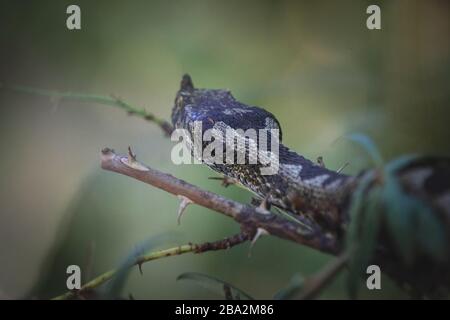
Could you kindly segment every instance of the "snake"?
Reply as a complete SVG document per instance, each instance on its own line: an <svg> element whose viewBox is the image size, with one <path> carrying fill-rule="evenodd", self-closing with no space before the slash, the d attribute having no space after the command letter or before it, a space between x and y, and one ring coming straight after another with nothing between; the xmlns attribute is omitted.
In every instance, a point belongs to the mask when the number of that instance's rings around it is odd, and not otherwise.
<svg viewBox="0 0 450 320"><path fill-rule="evenodd" d="M262 163L251 164L205 163L213 170L237 182L270 204L295 217L301 217L312 227L331 237L341 237L348 223L348 208L352 193L363 175L352 176L331 170L318 163L312 161L290 149L282 143L282 133L280 123L273 114L260 107L247 105L235 99L229 90L221 89L203 89L194 87L192 78L186 73L182 78L180 87L176 95L171 117L173 128L186 130L191 139L187 139L192 151L195 122L202 122L202 134L209 129L224 132L226 128L231 130L264 129L275 129L279 131L278 171L270 176L261 174ZM423 160L403 170L400 178L411 192L433 196L431 201L442 209L449 224L450 210L450 163L447 158L445 161L437 160ZM222 143L227 147L233 142L223 138ZM431 189L427 191L425 187L431 182ZM248 144L244 144L248 154ZM260 147L259 140L255 144Z"/></svg>

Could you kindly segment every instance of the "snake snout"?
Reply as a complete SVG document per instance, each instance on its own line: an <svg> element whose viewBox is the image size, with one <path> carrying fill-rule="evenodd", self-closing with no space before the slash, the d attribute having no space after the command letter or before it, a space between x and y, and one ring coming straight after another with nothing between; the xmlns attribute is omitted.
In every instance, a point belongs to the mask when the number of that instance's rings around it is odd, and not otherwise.
<svg viewBox="0 0 450 320"><path fill-rule="evenodd" d="M192 79L189 74L187 74L187 73L183 75L182 78L180 86L180 91L191 91L195 88L194 87Z"/></svg>

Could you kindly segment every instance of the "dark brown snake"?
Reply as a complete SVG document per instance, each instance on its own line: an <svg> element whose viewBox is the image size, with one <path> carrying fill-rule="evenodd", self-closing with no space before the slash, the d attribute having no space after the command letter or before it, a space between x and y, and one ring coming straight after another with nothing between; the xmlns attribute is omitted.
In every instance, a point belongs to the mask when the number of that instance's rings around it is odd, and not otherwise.
<svg viewBox="0 0 450 320"><path fill-rule="evenodd" d="M238 181L245 187L275 206L296 216L306 219L310 225L321 229L323 233L333 237L341 232L348 220L345 216L349 198L360 177L353 177L327 169L299 155L280 143L279 148L279 170L277 174L271 175L260 175L261 164L207 164L214 170L228 177ZM250 128L257 129L281 129L278 121L272 114L261 108L244 104L236 100L228 90L214 89L201 89L195 88L190 77L186 74L182 79L180 89L177 94L172 112L172 122L175 129L186 129L193 136L193 121L201 121L203 125L202 130L216 128L220 130L224 128L241 129L246 130ZM443 212L446 220L450 217L450 162L446 159L432 159L419 162L401 171L400 177L408 190L426 199ZM432 182L431 188L424 188Z"/></svg>

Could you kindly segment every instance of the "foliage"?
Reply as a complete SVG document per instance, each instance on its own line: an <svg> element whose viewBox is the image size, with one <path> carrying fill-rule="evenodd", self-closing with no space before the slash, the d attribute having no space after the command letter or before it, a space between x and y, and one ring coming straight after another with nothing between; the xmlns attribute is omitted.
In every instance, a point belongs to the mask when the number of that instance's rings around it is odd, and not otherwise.
<svg viewBox="0 0 450 320"><path fill-rule="evenodd" d="M120 265L111 281L104 286L98 293L102 299L115 299L119 298L125 284L130 273L132 269L131 267L135 265L138 258L145 254L147 252L167 242L171 238L166 234L162 234L160 235L154 236L148 239L131 250Z"/></svg>
<svg viewBox="0 0 450 320"><path fill-rule="evenodd" d="M189 273L184 273L178 276L177 280L189 280L193 281L197 284L211 291L219 294L224 296L227 300L253 300L253 298L248 294L227 282L201 273L187 272Z"/></svg>
<svg viewBox="0 0 450 320"><path fill-rule="evenodd" d="M397 177L399 170L415 163L420 158L414 155L397 158L384 165L381 157L374 143L366 136L359 134L354 134L349 137L362 146L371 157L376 166L374 170L365 173L352 196L349 212L351 221L347 238L347 246L355 249L351 259L348 286L350 296L356 297L357 293L359 276L365 271L365 267L372 261L377 249L383 244L379 237L381 233L393 242L393 249L400 258L403 265L410 267L421 258L426 257L438 263L446 260L448 249L446 239L445 228L431 208L420 199L409 194L405 191Z"/></svg>
<svg viewBox="0 0 450 320"><path fill-rule="evenodd" d="M303 288L304 282L304 278L299 274L294 274L287 286L281 289L275 294L273 298L276 300L288 300L293 298L298 294L300 293Z"/></svg>

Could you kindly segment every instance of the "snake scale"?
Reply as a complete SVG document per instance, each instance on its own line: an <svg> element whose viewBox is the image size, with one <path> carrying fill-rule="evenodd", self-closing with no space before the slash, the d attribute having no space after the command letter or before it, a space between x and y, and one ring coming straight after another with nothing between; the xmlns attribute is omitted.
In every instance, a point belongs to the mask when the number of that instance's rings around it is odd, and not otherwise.
<svg viewBox="0 0 450 320"><path fill-rule="evenodd" d="M263 164L223 164L207 163L210 168L236 181L269 203L296 217L301 217L322 234L331 237L340 237L348 221L347 212L350 197L361 176L350 176L330 170L303 157L281 143L282 134L279 122L273 114L259 107L247 105L236 100L229 90L195 88L190 75L184 75L172 110L172 124L175 129L184 129L194 136L193 125L195 121L201 121L203 133L209 129L225 130L223 128L240 129L280 129L279 158L279 171L272 175L262 175L259 170ZM450 226L450 161L446 160L428 160L420 162L410 168L405 168L400 178L409 189L416 194L422 194L426 197L432 196L431 202L441 208L446 221ZM429 181L433 182L428 191L425 187ZM223 144L229 143L224 139Z"/></svg>

